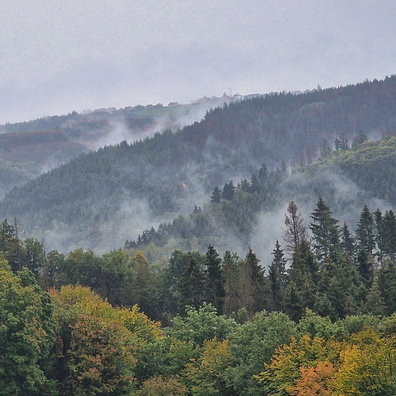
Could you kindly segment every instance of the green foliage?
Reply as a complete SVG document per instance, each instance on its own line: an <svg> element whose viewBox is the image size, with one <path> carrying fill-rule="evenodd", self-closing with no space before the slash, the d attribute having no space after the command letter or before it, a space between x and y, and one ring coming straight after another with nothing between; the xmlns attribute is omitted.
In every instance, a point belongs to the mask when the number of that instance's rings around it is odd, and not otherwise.
<svg viewBox="0 0 396 396"><path fill-rule="evenodd" d="M330 254L338 248L339 242L339 233L338 220L332 217L332 213L321 197L318 200L317 206L311 216L313 222L310 223L310 228L312 232L313 236L314 249L315 249L317 257L320 260L326 259Z"/></svg>
<svg viewBox="0 0 396 396"><path fill-rule="evenodd" d="M50 378L47 365L54 342L54 322L52 314L53 308L49 296L38 287L31 272L25 268L18 275L14 275L5 261L1 259L0 264L0 389L0 395L26 394L33 395L49 395L55 392L54 382Z"/></svg>
<svg viewBox="0 0 396 396"><path fill-rule="evenodd" d="M252 319L241 325L230 337L230 350L232 355L235 359L235 366L228 368L226 374L229 385L237 395L249 395L253 396L261 393L261 389L253 375L258 374L262 369L264 363L269 362L277 347L282 344L290 342L291 336L295 334L295 325L284 313L275 313L259 312Z"/></svg>
<svg viewBox="0 0 396 396"><path fill-rule="evenodd" d="M56 354L56 377L62 386L61 394L90 395L127 394L134 386L135 381L134 372L136 365L136 354L140 347L149 342L153 342L163 334L159 329L159 324L151 321L135 307L131 309L116 309L102 299L87 288L80 286L73 287L67 286L62 288L59 292L53 291L52 297L55 304L58 321L58 350Z"/></svg>
<svg viewBox="0 0 396 396"><path fill-rule="evenodd" d="M211 340L215 338L220 341L227 339L237 326L235 321L222 315L217 315L216 309L213 305L204 303L201 307L197 308L186 306L186 316L177 316L171 320L171 326L166 329L167 334L170 336L186 342L190 341L197 345L202 345L205 340Z"/></svg>
<svg viewBox="0 0 396 396"><path fill-rule="evenodd" d="M232 389L228 388L224 374L225 370L232 366L234 360L229 350L229 342L226 340L220 342L215 339L204 341L202 354L199 359L193 360L187 364L183 374L185 383L193 395L207 396L212 395L229 396L233 395Z"/></svg>

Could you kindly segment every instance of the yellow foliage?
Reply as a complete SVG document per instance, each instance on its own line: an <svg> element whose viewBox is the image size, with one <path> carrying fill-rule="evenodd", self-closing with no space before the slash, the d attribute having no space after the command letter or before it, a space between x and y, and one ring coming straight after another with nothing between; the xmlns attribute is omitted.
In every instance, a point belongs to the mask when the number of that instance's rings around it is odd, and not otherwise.
<svg viewBox="0 0 396 396"><path fill-rule="evenodd" d="M274 395L293 394L295 388L302 375L301 367L314 367L325 361L334 362L338 361L339 352L343 346L339 343L331 339L329 340L319 337L312 338L307 335L305 335L300 338L293 337L290 344L280 346L276 351L269 364L264 364L264 370L255 377L262 383L265 390L270 394Z"/></svg>
<svg viewBox="0 0 396 396"><path fill-rule="evenodd" d="M385 395L396 395L396 337L382 339L371 329L362 332L354 336L351 343L341 352L341 366L335 376L335 384L340 395L351 396L376 395L380 396Z"/></svg>

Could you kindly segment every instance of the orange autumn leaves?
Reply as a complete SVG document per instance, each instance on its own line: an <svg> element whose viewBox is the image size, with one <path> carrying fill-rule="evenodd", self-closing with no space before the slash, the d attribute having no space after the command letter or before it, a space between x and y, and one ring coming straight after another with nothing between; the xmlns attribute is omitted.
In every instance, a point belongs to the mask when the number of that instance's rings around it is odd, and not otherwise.
<svg viewBox="0 0 396 396"><path fill-rule="evenodd" d="M274 396L319 396L359 396L370 395L375 396L396 395L396 337L382 337L372 329L368 329L353 335L347 340L338 341L333 337L327 339L305 335L298 339L294 337L290 344L279 347L271 360L256 377L262 385L265 391Z"/></svg>

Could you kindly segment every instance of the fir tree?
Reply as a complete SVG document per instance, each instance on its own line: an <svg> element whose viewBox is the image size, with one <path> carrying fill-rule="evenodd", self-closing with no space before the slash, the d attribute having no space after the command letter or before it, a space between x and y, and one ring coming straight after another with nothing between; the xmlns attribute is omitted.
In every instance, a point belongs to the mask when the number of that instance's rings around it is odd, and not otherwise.
<svg viewBox="0 0 396 396"><path fill-rule="evenodd" d="M205 296L205 291L206 281L205 276L199 263L193 255L189 252L187 255L188 259L187 265L184 272L181 277L179 285L180 295L180 307L183 312L185 306L188 305L193 307L197 307L203 303Z"/></svg>
<svg viewBox="0 0 396 396"><path fill-rule="evenodd" d="M348 225L344 221L344 225L341 230L341 246L343 253L348 255L351 257L353 257L355 250L355 240L349 230Z"/></svg>
<svg viewBox="0 0 396 396"><path fill-rule="evenodd" d="M375 240L375 225L373 216L367 206L368 205L364 205L357 227L356 234L359 245L363 248L366 252L371 254L376 245Z"/></svg>
<svg viewBox="0 0 396 396"><path fill-rule="evenodd" d="M217 185L213 190L211 198L211 203L216 203L216 204L220 203L221 197L221 192L219 187Z"/></svg>
<svg viewBox="0 0 396 396"><path fill-rule="evenodd" d="M339 231L338 220L332 217L332 213L321 197L320 197L315 210L311 215L313 222L310 223L310 227L313 237L314 248L318 259L322 261L324 259L333 251L337 250L339 247Z"/></svg>
<svg viewBox="0 0 396 396"><path fill-rule="evenodd" d="M229 181L231 182L225 184L222 193L221 198L225 200L232 201L234 197L235 193L235 187L232 181Z"/></svg>
<svg viewBox="0 0 396 396"><path fill-rule="evenodd" d="M299 320L304 313L306 308L313 309L315 301L318 277L318 265L314 254L313 254L307 241L302 241L294 253L292 263L288 271L288 282L284 293L283 304L283 310L294 320Z"/></svg>
<svg viewBox="0 0 396 396"><path fill-rule="evenodd" d="M281 307L282 293L286 280L286 260L283 251L280 246L280 245L277 239L274 251L272 253L274 258L270 267L268 276L270 285L271 299L271 306L272 310L280 310Z"/></svg>
<svg viewBox="0 0 396 396"><path fill-rule="evenodd" d="M223 270L221 264L221 260L217 252L213 246L209 245L208 249L206 253L206 258L205 263L207 272L208 282L208 292L207 301L213 304L216 308L218 313L221 314L223 311L224 298L225 294L224 285L224 279Z"/></svg>
<svg viewBox="0 0 396 396"><path fill-rule="evenodd" d="M225 314L230 314L237 311L240 307L240 303L239 292L240 281L238 263L238 257L235 253L231 254L228 250L224 253L223 262L225 283L224 286L225 291L224 308L223 310Z"/></svg>

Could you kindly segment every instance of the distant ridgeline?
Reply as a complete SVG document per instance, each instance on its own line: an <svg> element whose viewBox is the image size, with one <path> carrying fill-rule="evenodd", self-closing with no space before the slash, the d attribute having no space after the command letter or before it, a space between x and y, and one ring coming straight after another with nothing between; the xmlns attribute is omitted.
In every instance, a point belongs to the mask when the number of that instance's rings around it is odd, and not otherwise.
<svg viewBox="0 0 396 396"><path fill-rule="evenodd" d="M134 240L140 246L147 245L148 239L156 245L167 244L169 234L168 255L170 246L205 249L209 241L223 250L239 243L243 249L251 242L251 232L256 228L257 214L283 207L289 201L294 200L310 208L321 195L337 214L349 209L352 217L371 199L380 199L392 209L395 205L395 140L396 76L379 81L367 82L351 86L321 90L302 94L278 93L240 101L209 110L202 121L174 130L169 129L129 144L125 141L113 146L107 146L96 151L82 154L68 163L50 171L9 192L0 203L0 211L9 219L17 217L25 230L49 246L66 252L80 246L103 252L121 246L125 240ZM94 132L80 125L80 136ZM160 230L142 232L161 222ZM112 113L108 111L100 120L111 119ZM151 111L164 112L164 106Z"/></svg>

